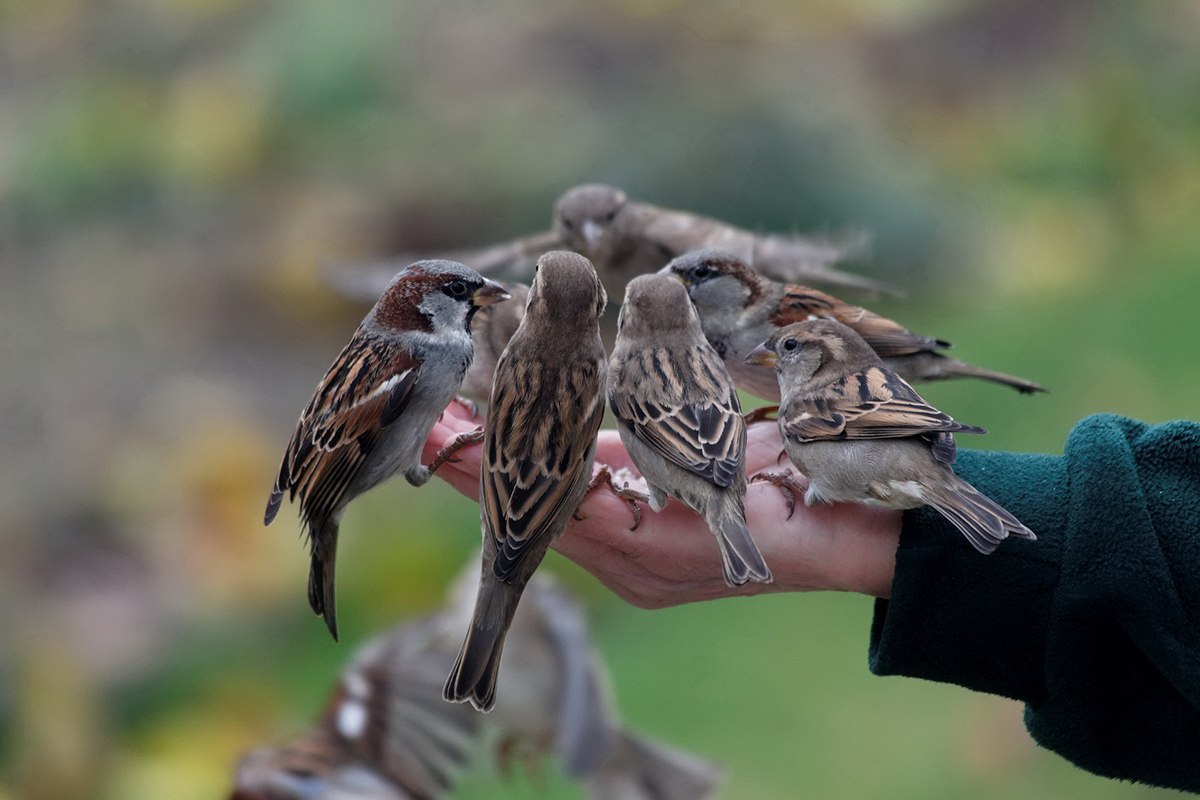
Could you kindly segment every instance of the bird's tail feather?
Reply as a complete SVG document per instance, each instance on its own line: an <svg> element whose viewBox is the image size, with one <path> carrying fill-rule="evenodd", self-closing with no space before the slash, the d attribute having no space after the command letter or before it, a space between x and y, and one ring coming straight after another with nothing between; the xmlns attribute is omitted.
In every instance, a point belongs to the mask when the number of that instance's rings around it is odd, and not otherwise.
<svg viewBox="0 0 1200 800"><path fill-rule="evenodd" d="M499 581L490 575L490 564L486 564L484 578L481 582L470 627L443 689L443 698L450 702L469 702L477 709L484 712L490 711L494 704L496 687L504 641L519 602L523 586Z"/></svg>
<svg viewBox="0 0 1200 800"><path fill-rule="evenodd" d="M756 544L747 529L744 519L744 513L740 502L730 502L709 524L719 543L722 558L725 581L732 586L739 586L751 581L766 583L772 582L773 576Z"/></svg>
<svg viewBox="0 0 1200 800"><path fill-rule="evenodd" d="M984 554L992 553L1007 536L1030 539L1036 539L1035 535L1011 513L964 481L958 480L954 486L948 487L926 498L928 503L946 517L968 540L975 549Z"/></svg>
<svg viewBox="0 0 1200 800"><path fill-rule="evenodd" d="M308 589L308 598L312 609L317 615L322 615L327 626L335 641L339 640L336 615L335 574L336 550L339 525L336 521L328 520L310 531L311 561Z"/></svg>
<svg viewBox="0 0 1200 800"><path fill-rule="evenodd" d="M951 358L946 357L938 361L939 374L924 376L926 380L932 380L961 377L971 377L1010 387L1023 394L1030 394L1049 391L1038 383L1013 375L980 367Z"/></svg>

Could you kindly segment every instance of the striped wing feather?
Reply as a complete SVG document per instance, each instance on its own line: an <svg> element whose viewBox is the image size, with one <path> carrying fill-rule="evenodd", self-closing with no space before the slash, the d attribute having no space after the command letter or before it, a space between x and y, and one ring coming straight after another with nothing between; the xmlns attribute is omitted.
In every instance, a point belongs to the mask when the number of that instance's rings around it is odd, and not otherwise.
<svg viewBox="0 0 1200 800"><path fill-rule="evenodd" d="M627 359L621 379L609 392L609 403L619 421L641 441L667 460L722 487L731 486L743 464L746 434L738 397L718 356L709 346L693 348L680 359L664 348L647 349Z"/></svg>
<svg viewBox="0 0 1200 800"><path fill-rule="evenodd" d="M501 357L486 426L483 472L481 478L485 535L490 535L498 550L494 566L496 577L509 581L520 575L525 554L545 550L530 546L550 534L576 509L564 507L578 498L576 488L590 477L596 436L603 414L600 365L577 364L575 369L554 369L532 360L517 361Z"/></svg>
<svg viewBox="0 0 1200 800"><path fill-rule="evenodd" d="M383 430L398 419L408 404L422 364L408 352L384 340L357 336L341 353L325 376L300 418L285 455L268 508L267 522L273 517L285 490L293 500L299 495L304 520L310 524L327 518L337 510L350 485L377 442Z"/></svg>

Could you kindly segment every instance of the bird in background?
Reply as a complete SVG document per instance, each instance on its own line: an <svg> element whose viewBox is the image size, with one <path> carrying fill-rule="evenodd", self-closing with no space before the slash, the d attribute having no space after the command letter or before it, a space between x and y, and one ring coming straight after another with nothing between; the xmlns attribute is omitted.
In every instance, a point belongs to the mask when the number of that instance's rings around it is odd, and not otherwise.
<svg viewBox="0 0 1200 800"><path fill-rule="evenodd" d="M683 284L667 275L653 274L635 277L628 285L619 318L616 342L609 366L607 399L616 418L619 435L635 466L648 482L650 507L657 512L664 508L670 495L703 516L719 545L725 580L731 586L772 580L771 573L747 529L744 516L746 427L736 391L719 355L705 339L700 324Z"/></svg>
<svg viewBox="0 0 1200 800"><path fill-rule="evenodd" d="M699 315L704 334L720 355L738 388L773 402L780 399L780 387L774 371L746 362L746 357L754 348L789 324L817 318L832 318L850 327L880 356L884 365L908 382L921 382L972 377L1007 386L1025 394L1046 391L1041 385L1019 377L979 367L955 359L939 352L951 346L947 341L914 333L895 321L810 287L773 281L750 268L744 260L732 254L716 250L698 250L672 260L662 271L682 280Z"/></svg>
<svg viewBox="0 0 1200 800"><path fill-rule="evenodd" d="M531 280L536 259L549 250L570 250L591 259L610 297L622 298L627 282L638 275L655 272L672 259L696 249L715 248L734 253L767 277L788 282L808 282L872 293L897 294L893 288L862 275L834 268L835 264L850 260L863 248L861 240L841 243L793 235L756 233L710 217L630 200L622 189L603 184L583 184L564 192L554 204L549 230L494 245L445 254L478 270L482 274L526 282ZM344 295L368 302L373 301L397 262L411 260L412 253L374 263L332 265L326 270L327 280Z"/></svg>
<svg viewBox="0 0 1200 800"><path fill-rule="evenodd" d="M606 295L590 262L578 254L556 250L540 257L523 319L498 361L486 418L480 484L483 554L477 603L464 643L444 687L445 700L470 703L484 712L492 707L505 636L525 587L555 537L559 536L587 493L591 477L597 436L604 411L603 396L607 364L598 326L606 304Z"/></svg>
<svg viewBox="0 0 1200 800"><path fill-rule="evenodd" d="M775 367L781 395L778 424L788 457L809 480L804 496L805 504L850 502L903 509L929 505L946 517L980 553L990 553L1009 536L1035 540L1035 535L1010 513L955 474L952 467L957 452L953 433L985 433L984 429L962 424L928 404L910 385L886 365L861 336L845 324L829 319L818 319L784 326L746 356L749 363ZM776 475L766 477L792 490L799 487Z"/></svg>
<svg viewBox="0 0 1200 800"><path fill-rule="evenodd" d="M471 322L471 331L474 349L474 358L462 382L461 393L469 402L486 404L489 400L496 366L502 353L523 319L530 286L513 282L501 282L511 297L509 301L480 309Z"/></svg>
<svg viewBox="0 0 1200 800"><path fill-rule="evenodd" d="M246 754L237 767L231 800L400 800L447 797L484 742L496 740L492 753L504 775L516 762L532 769L546 756L555 755L564 773L583 786L590 800L697 800L711 796L721 779L721 770L703 759L630 731L617 717L605 668L591 641L583 608L569 593L543 574L533 577L512 623L498 703L487 717L463 705L444 703L440 696L445 670L457 651L460 630L471 616L478 572L469 566L452 587L446 606L436 614L395 629L365 645L344 670L316 725L283 745L258 749Z"/></svg>
<svg viewBox="0 0 1200 800"><path fill-rule="evenodd" d="M456 394L472 359L471 319L478 309L508 299L505 288L457 262L442 261L417 262L396 275L328 370L296 424L266 508L264 522L269 525L277 515L285 494L292 500L299 498L301 518L309 539L311 560L308 594L312 610L323 617L335 641L338 637L335 601L335 560L340 521L346 506L358 496L398 473L414 486L422 486L437 467L467 440L450 444L429 467L420 462L422 448L439 415Z"/></svg>

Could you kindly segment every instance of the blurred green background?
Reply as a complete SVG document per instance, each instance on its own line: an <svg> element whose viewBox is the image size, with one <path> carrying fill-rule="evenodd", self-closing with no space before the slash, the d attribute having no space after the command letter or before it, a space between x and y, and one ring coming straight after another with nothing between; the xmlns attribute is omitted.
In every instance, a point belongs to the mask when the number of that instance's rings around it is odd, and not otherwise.
<svg viewBox="0 0 1200 800"><path fill-rule="evenodd" d="M474 506L442 485L419 491L395 482L361 500L347 515L340 569L342 644L335 646L304 602L307 561L292 513L264 530L261 510L295 416L362 313L318 283L319 264L420 248L485 243L546 227L553 198L577 181L607 180L650 202L702 211L760 230L869 231L874 244L861 269L911 290L880 308L916 330L956 341L956 356L1042 381L1053 393L1030 398L976 382L926 387L931 402L992 434L961 445L1057 453L1076 419L1103 410L1156 420L1194 416L1200 388L1194 303L1200 289L1200 4L1069 0L786 0L440 3L211 0L7 0L0 8L0 407L0 798L210 798L225 792L236 756L251 745L284 739L308 723L352 647L388 625L431 608L479 538ZM773 596L644 613L623 604L556 555L547 562L584 595L629 723L726 765L725 798L1153 797L1164 793L1089 776L1030 742L1017 704L947 686L869 675L865 661L871 601L853 596ZM579 797L549 764L544 774L498 790L486 765L471 772L458 797Z"/></svg>

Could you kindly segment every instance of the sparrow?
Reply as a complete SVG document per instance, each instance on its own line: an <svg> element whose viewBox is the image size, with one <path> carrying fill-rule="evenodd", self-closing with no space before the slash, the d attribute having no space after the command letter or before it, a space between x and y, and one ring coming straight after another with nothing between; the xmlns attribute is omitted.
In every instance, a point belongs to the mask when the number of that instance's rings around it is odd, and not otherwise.
<svg viewBox="0 0 1200 800"><path fill-rule="evenodd" d="M245 755L237 767L231 800L402 800L447 796L469 763L483 732L482 718L468 708L442 703L439 694L445 667L454 650L441 619L435 616L409 624L374 640L359 650L341 675L316 725L281 746L260 748Z"/></svg>
<svg viewBox="0 0 1200 800"><path fill-rule="evenodd" d="M610 297L622 297L628 281L638 275L656 271L672 259L698 248L717 248L737 254L765 276L784 281L808 281L874 293L897 294L894 288L860 275L836 269L832 265L848 260L862 247L860 242L839 243L778 234L758 234L710 217L629 200L622 190L605 184L584 184L565 191L554 203L550 229L499 244L447 254L487 275L528 282L537 258L549 250L571 250L591 259ZM355 265L330 265L325 277L342 295L367 300L375 296L398 260L412 258L410 253L380 262Z"/></svg>
<svg viewBox="0 0 1200 800"><path fill-rule="evenodd" d="M581 502L589 486L598 431L604 412L602 397L606 375L606 360L598 326L607 298L591 262L572 252L554 251L540 257L522 321L497 363L486 419L480 485L483 548L482 575L473 620L444 689L444 697L451 702L469 702L484 712L494 705L496 680L505 636L526 583Z"/></svg>
<svg viewBox="0 0 1200 800"><path fill-rule="evenodd" d="M699 320L683 285L665 274L640 275L629 282L618 320L618 333L609 366L608 402L617 420L618 432L633 462L648 483L650 507L656 512L664 509L669 495L703 516L719 543L725 580L732 587L751 581L771 582L771 573L747 529L744 516L746 425L735 388L719 355L705 339Z"/></svg>
<svg viewBox="0 0 1200 800"><path fill-rule="evenodd" d="M421 486L457 445L453 444L428 468L420 462L422 447L441 412L455 395L472 360L471 317L480 308L509 298L504 288L459 263L444 261L417 262L397 274L328 370L297 423L266 507L264 522L269 525L278 514L285 492L292 501L299 497L301 517L312 549L308 594L313 612L322 615L333 637L337 640L334 576L338 531L344 509L353 499L400 472L413 486Z"/></svg>
<svg viewBox="0 0 1200 800"><path fill-rule="evenodd" d="M628 281L637 275L655 272L674 258L699 248L717 248L738 253L763 274L786 280L807 280L873 292L896 293L890 287L865 277L835 269L831 266L848 258L854 248L792 236L755 233L710 217L629 200L624 191L605 184L584 184L565 192L554 206L554 230L565 246L594 260L608 290L618 297Z"/></svg>
<svg viewBox="0 0 1200 800"><path fill-rule="evenodd" d="M584 784L592 800L684 800L709 796L720 780L720 770L702 759L634 733L617 719L604 666L591 641L584 612L576 599L546 576L534 576L513 621L501 684L504 690L491 714L484 718L467 706L442 702L440 692L445 665L456 655L460 626L470 619L479 571L471 567L454 584L446 606L436 614L400 627L364 646L346 668L316 725L282 746L257 749L244 757L237 768L233 800L393 800L446 797L485 740L497 740L495 752L502 774L518 757L523 763L553 752L569 777Z"/></svg>
<svg viewBox="0 0 1200 800"><path fill-rule="evenodd" d="M462 383L461 394L471 402L487 404L490 396L496 365L504 349L516 331L524 315L529 292L528 285L512 282L501 283L511 297L511 301L480 309L471 322L471 330L474 352L474 357Z"/></svg>
<svg viewBox="0 0 1200 800"><path fill-rule="evenodd" d="M1033 540L1035 535L1010 513L955 474L951 468L957 452L953 433L985 433L985 429L960 423L928 404L897 372L889 369L863 338L850 327L832 319L817 319L784 326L746 356L747 362L775 368L782 400L777 422L789 459L810 480L804 496L806 504L847 502L906 509L929 505L946 517L980 553L991 553L1008 535Z"/></svg>
<svg viewBox="0 0 1200 800"><path fill-rule="evenodd" d="M759 344L788 324L816 318L832 318L854 329L883 360L883 364L909 382L923 382L955 378L976 378L1006 385L1022 393L1046 391L1042 386L1019 377L977 367L937 352L951 346L948 341L911 332L897 322L823 292L804 286L780 283L760 275L737 256L714 250L699 250L676 258L661 270L681 280L697 310L705 336L721 356L737 387L767 400L778 401L780 388L773 372L746 362L746 356Z"/></svg>

